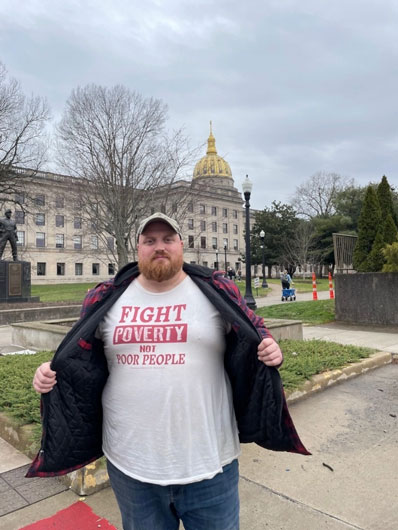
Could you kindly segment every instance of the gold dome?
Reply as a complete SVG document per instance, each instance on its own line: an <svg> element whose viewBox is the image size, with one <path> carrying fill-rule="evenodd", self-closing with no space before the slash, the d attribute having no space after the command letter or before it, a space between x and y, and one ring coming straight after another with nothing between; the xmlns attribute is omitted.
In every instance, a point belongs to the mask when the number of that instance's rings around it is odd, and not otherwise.
<svg viewBox="0 0 398 530"><path fill-rule="evenodd" d="M208 140L208 146L206 156L202 157L196 164L194 169L193 178L206 177L225 177L232 178L232 173L229 164L221 157L217 153L215 145L215 137L213 136L211 122L210 123L210 134Z"/></svg>

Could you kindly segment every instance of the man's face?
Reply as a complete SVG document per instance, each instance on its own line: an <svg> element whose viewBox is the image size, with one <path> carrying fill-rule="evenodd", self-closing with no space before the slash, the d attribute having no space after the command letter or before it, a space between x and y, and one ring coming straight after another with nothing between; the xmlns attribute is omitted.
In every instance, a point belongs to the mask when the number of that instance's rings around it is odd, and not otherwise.
<svg viewBox="0 0 398 530"><path fill-rule="evenodd" d="M154 222L149 224L139 238L138 245L138 263L140 271L146 279L160 282L168 280L175 276L181 270L183 263L183 243L170 226L165 223L159 222Z"/></svg>

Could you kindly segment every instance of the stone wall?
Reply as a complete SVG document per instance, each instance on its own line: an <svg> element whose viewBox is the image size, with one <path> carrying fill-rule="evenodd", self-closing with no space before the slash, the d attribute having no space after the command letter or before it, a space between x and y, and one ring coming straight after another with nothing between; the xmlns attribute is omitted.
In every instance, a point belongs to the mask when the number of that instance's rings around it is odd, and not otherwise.
<svg viewBox="0 0 398 530"><path fill-rule="evenodd" d="M335 286L335 302L336 320L353 323L378 325L385 326L398 326L398 273L356 273L354 274L336 274L334 278Z"/></svg>

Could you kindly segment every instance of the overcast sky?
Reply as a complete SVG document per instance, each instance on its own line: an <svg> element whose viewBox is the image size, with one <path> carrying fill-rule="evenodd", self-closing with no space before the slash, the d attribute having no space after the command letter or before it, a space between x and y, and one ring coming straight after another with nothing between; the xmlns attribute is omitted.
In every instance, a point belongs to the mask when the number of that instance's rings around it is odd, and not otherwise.
<svg viewBox="0 0 398 530"><path fill-rule="evenodd" d="M122 84L145 95L162 99L169 106L169 128L183 127L193 146L206 142L211 119L218 153L229 162L237 189L247 173L253 182L252 203L254 208L262 209L274 200L288 203L296 187L318 171L336 172L362 185L379 181L385 173L391 185L398 186L398 3L394 0L249 0L242 1L214 0L22 0L0 0L0 58L12 76L20 81L25 92L46 97L51 107L54 118L59 118L72 88L90 83L110 86Z"/></svg>

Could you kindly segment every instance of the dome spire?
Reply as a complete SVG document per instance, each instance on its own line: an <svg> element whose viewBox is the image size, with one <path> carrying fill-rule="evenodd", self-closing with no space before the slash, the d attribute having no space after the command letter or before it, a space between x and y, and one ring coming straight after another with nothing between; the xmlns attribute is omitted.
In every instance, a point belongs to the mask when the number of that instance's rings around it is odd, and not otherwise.
<svg viewBox="0 0 398 530"><path fill-rule="evenodd" d="M215 137L213 136L212 129L212 121L210 121L210 134L208 138L208 142L207 155L214 154L216 155L217 153L215 145Z"/></svg>

